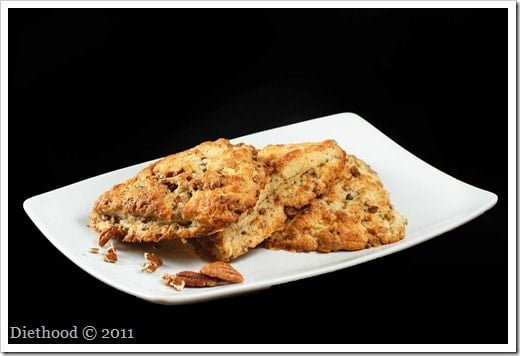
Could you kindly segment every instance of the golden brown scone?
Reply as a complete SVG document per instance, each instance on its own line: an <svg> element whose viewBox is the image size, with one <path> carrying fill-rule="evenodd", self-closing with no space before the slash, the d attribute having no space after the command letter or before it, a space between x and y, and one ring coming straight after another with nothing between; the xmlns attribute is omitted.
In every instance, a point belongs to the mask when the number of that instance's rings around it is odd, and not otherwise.
<svg viewBox="0 0 520 356"><path fill-rule="evenodd" d="M273 174L271 183L268 183L265 189L261 191L257 204L250 212L244 214L238 221L219 232L210 236L189 239L189 243L193 245L197 254L206 259L213 261L222 261L226 262L236 258L244 254L251 248L255 247L274 232L283 228L286 217L283 206L274 202L276 197L277 192L274 188L278 180L275 173Z"/></svg>
<svg viewBox="0 0 520 356"><path fill-rule="evenodd" d="M205 258L212 260L228 261L237 258L256 246L273 233L284 228L284 223L289 212L307 206L313 199L327 191L332 182L336 179L343 168L345 163L345 152L332 140L325 141L283 145L270 145L259 151L258 159L271 167L270 181L261 192L258 201L253 209L245 213L234 223L215 235L188 240L194 245L196 253Z"/></svg>
<svg viewBox="0 0 520 356"><path fill-rule="evenodd" d="M112 238L121 239L126 242L154 242L174 238L188 238L211 234L220 231L238 219L240 215L254 207L261 191L269 180L269 168L257 159L257 150L252 146L244 144L232 145L226 138L204 142L188 150L167 156L143 169L134 177L114 187L99 197L95 203L90 218L90 226L100 233L100 245Z"/></svg>
<svg viewBox="0 0 520 356"><path fill-rule="evenodd" d="M359 250L374 246L396 242L404 238L407 219L392 207L389 194L384 188L379 176L363 161L352 155L348 155L346 164L341 177L334 183L329 191L289 217L283 230L276 232L263 242L263 246L272 249L281 249L300 252L311 251L328 252L342 250Z"/></svg>

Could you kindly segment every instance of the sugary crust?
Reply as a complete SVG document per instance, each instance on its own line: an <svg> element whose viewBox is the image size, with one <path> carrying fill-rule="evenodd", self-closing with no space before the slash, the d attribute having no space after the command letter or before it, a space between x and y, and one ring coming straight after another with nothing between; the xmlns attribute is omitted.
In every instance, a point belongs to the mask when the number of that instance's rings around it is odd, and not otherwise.
<svg viewBox="0 0 520 356"><path fill-rule="evenodd" d="M269 181L269 168L257 159L257 151L253 146L242 144L232 145L226 138L204 142L188 150L167 156L143 169L134 177L114 187L99 197L95 203L90 218L90 224L92 228L109 238L118 238L126 242L157 241L174 238L189 238L212 234L223 229L238 219L240 215L255 206L260 192Z"/></svg>
<svg viewBox="0 0 520 356"><path fill-rule="evenodd" d="M327 191L329 187L343 169L345 162L345 153L333 139L321 142L314 142L284 145L271 145L258 152L258 159L271 167L270 181L262 191L255 207L241 216L237 221L214 235L190 240L198 254L210 260L228 261L237 258L258 245L269 236L283 228L288 214L295 209L308 205L313 199Z"/></svg>
<svg viewBox="0 0 520 356"><path fill-rule="evenodd" d="M276 232L263 242L263 246L272 249L281 249L300 252L307 251L328 252L342 250L359 250L374 246L396 242L404 238L407 219L392 207L389 194L385 189L378 175L363 161L352 155L348 155L346 164L340 178L334 183L329 191L289 217L283 230Z"/></svg>
<svg viewBox="0 0 520 356"><path fill-rule="evenodd" d="M346 152L333 140L327 140L319 142L313 142L279 145L269 145L258 152L258 160L271 166L280 178L277 183L277 203L289 207L300 208L306 205L313 199L327 191L330 185L338 176L345 163Z"/></svg>

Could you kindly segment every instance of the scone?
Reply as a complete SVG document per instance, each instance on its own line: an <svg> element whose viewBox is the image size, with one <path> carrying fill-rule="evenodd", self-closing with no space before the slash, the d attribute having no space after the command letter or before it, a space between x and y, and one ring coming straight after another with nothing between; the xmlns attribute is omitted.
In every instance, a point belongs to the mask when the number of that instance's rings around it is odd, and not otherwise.
<svg viewBox="0 0 520 356"><path fill-rule="evenodd" d="M261 192L269 180L269 168L257 158L257 151L253 146L244 144L233 145L226 138L204 142L188 150L170 155L146 167L134 177L114 187L100 196L95 203L90 218L90 226L100 233L100 245L112 238L120 239L126 242L154 242L175 238L188 238L213 234L236 222L241 215L254 207Z"/></svg>
<svg viewBox="0 0 520 356"><path fill-rule="evenodd" d="M293 210L303 208L318 196L326 192L342 171L345 163L345 153L332 139L321 142L315 142L281 145L269 145L258 152L258 160L271 167L270 180L260 194L258 201L253 209L242 214L237 221L216 234L206 237L188 240L195 248L196 253L207 259L214 260L227 261L237 258L258 245L267 237L284 228L287 217Z"/></svg>
<svg viewBox="0 0 520 356"><path fill-rule="evenodd" d="M393 208L389 194L385 189L377 173L364 162L353 155L347 155L347 161L341 176L332 186L328 192L288 217L284 229L276 232L263 242L262 246L272 249L281 249L299 252L310 251L328 252L342 250L359 250L378 245L393 243L404 238L407 219L400 213Z"/></svg>

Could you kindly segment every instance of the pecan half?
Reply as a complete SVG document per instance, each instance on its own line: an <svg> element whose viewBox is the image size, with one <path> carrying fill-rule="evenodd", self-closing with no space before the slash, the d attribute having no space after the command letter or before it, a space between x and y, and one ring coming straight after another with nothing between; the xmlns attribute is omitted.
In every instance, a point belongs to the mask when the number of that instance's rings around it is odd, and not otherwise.
<svg viewBox="0 0 520 356"><path fill-rule="evenodd" d="M195 287L199 288L204 287L211 287L215 286L219 284L219 280L194 271L182 271L175 274L175 276L183 279L186 287Z"/></svg>
<svg viewBox="0 0 520 356"><path fill-rule="evenodd" d="M163 261L160 256L154 253L150 252L145 252L144 254L145 262L141 270L146 272L153 273L157 268L163 264Z"/></svg>
<svg viewBox="0 0 520 356"><path fill-rule="evenodd" d="M222 280L228 282L235 283L239 283L243 282L244 278L237 270L227 263L219 261L214 262L204 266L200 269L200 273L204 275Z"/></svg>

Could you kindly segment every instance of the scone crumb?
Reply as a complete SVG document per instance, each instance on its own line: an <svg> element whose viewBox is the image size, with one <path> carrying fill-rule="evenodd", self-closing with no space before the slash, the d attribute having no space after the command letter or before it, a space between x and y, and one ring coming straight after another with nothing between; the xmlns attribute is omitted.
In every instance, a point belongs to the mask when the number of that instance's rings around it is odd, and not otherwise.
<svg viewBox="0 0 520 356"><path fill-rule="evenodd" d="M99 248L97 247L92 247L89 249L89 253L96 254L99 252Z"/></svg>

